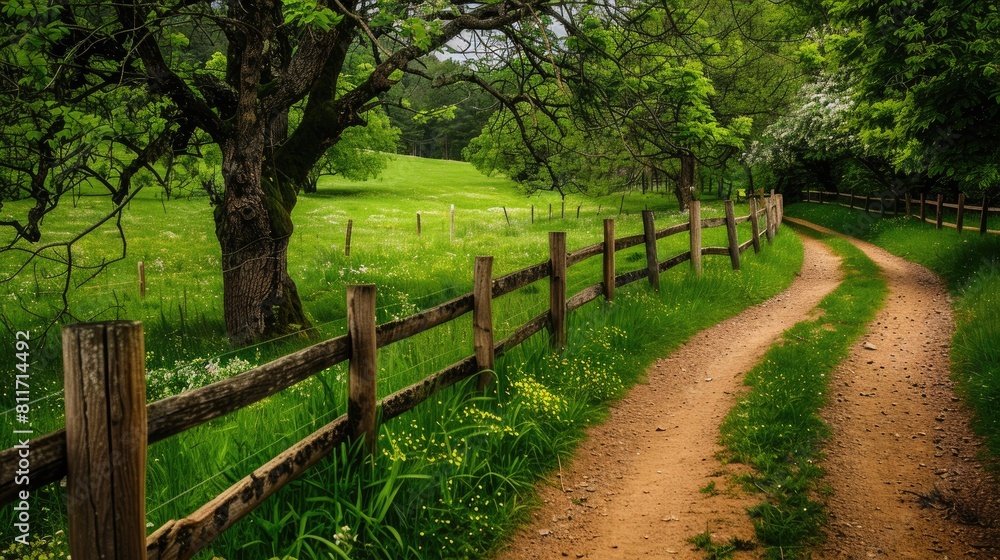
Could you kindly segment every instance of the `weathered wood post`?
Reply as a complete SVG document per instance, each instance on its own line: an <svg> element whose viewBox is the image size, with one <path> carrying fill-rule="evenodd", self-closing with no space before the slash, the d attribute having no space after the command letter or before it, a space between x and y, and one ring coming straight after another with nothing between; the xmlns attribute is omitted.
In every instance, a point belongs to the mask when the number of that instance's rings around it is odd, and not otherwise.
<svg viewBox="0 0 1000 560"><path fill-rule="evenodd" d="M494 338L492 315L492 272L493 256L477 256L475 261L473 297L473 307L474 347L477 365L479 371L478 386L479 391L483 391L493 380L492 372L495 367Z"/></svg>
<svg viewBox="0 0 1000 560"><path fill-rule="evenodd" d="M982 202L980 220L980 235L987 233L987 225L989 210L988 203L988 199L986 195L984 195Z"/></svg>
<svg viewBox="0 0 1000 560"><path fill-rule="evenodd" d="M377 362L376 337L376 286L371 284L349 286L347 292L347 317L351 351L349 366L348 430L353 439L363 438L366 451L373 454L376 448L377 427L376 422L376 384Z"/></svg>
<svg viewBox="0 0 1000 560"><path fill-rule="evenodd" d="M943 225L943 197L942 193L937 195L936 216L936 229L942 229Z"/></svg>
<svg viewBox="0 0 1000 560"><path fill-rule="evenodd" d="M416 225L417 235L420 236L421 234L421 216L420 212L416 212Z"/></svg>
<svg viewBox="0 0 1000 560"><path fill-rule="evenodd" d="M893 213L894 217L898 217L899 215L899 199L898 195L894 194L893 197Z"/></svg>
<svg viewBox="0 0 1000 560"><path fill-rule="evenodd" d="M765 232L765 237L769 245L773 242L773 237L774 233L773 226L773 217L772 202L770 198L766 198L764 205L764 214L766 219Z"/></svg>
<svg viewBox="0 0 1000 560"><path fill-rule="evenodd" d="M558 349L564 349L567 341L566 322L567 309L566 304L566 273L567 269L566 232L549 232L550 261L550 323L551 347Z"/></svg>
<svg viewBox="0 0 1000 560"><path fill-rule="evenodd" d="M71 557L82 560L146 560L146 532L145 491L147 448L147 421L145 395L145 355L142 323L118 321L103 323L75 324L62 329L66 421L68 534Z"/></svg>
<svg viewBox="0 0 1000 560"><path fill-rule="evenodd" d="M865 198L865 211L866 213L870 213L870 205L871 195L866 193Z"/></svg>
<svg viewBox="0 0 1000 560"><path fill-rule="evenodd" d="M776 228L775 234L783 222L783 212L784 208L783 201L783 193L776 194L777 197L776 212L777 210Z"/></svg>
<svg viewBox="0 0 1000 560"><path fill-rule="evenodd" d="M701 252L702 244L702 234L700 204L700 200L692 200L689 205L690 241L690 257L691 265L697 276L701 276L702 272L702 256Z"/></svg>
<svg viewBox="0 0 1000 560"><path fill-rule="evenodd" d="M926 222L926 200L925 193L920 193L919 210L919 217L922 222Z"/></svg>
<svg viewBox="0 0 1000 560"><path fill-rule="evenodd" d="M725 200L725 210L729 250L733 270L740 270L740 256L738 236L736 227L734 203L732 200Z"/></svg>
<svg viewBox="0 0 1000 560"><path fill-rule="evenodd" d="M818 202L819 204L823 204L823 191L820 189L818 192Z"/></svg>
<svg viewBox="0 0 1000 560"><path fill-rule="evenodd" d="M604 219L603 274L605 301L613 301L615 289L615 226L614 219Z"/></svg>
<svg viewBox="0 0 1000 560"><path fill-rule="evenodd" d="M345 256L350 256L351 242L353 222L350 218L347 224L345 246Z"/></svg>
<svg viewBox="0 0 1000 560"><path fill-rule="evenodd" d="M758 217L758 209L756 197L748 197L750 213L749 213L752 232L752 243L755 253L760 253L760 231Z"/></svg>
<svg viewBox="0 0 1000 560"><path fill-rule="evenodd" d="M144 261L139 261L137 264L137 269L139 285L139 289L140 297L144 300L146 293L146 279L144 265Z"/></svg>
<svg viewBox="0 0 1000 560"><path fill-rule="evenodd" d="M962 233L963 229L964 216L965 204L965 197L964 193L960 193L958 200L957 208L956 227L959 233Z"/></svg>
<svg viewBox="0 0 1000 560"><path fill-rule="evenodd" d="M908 191L905 195L905 213L908 217L912 215L912 196Z"/></svg>
<svg viewBox="0 0 1000 560"><path fill-rule="evenodd" d="M855 193L851 192L850 195L849 207L853 210L855 203Z"/></svg>
<svg viewBox="0 0 1000 560"><path fill-rule="evenodd" d="M659 290L659 264L657 252L655 226L653 212L649 210L643 210L642 214L644 239L648 278L650 284L654 290Z"/></svg>

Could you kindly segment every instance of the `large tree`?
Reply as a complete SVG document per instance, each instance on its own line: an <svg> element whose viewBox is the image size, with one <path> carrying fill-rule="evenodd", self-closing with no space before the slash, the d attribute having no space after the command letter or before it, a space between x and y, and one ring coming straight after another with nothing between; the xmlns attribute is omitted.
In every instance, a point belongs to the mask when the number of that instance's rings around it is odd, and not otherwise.
<svg viewBox="0 0 1000 560"><path fill-rule="evenodd" d="M215 197L215 226L222 253L225 323L231 339L246 341L291 331L309 324L287 268L287 246L293 229L292 214L299 191L309 185L312 168L349 128L366 125L364 117L406 72L421 70L413 62L457 38L471 45L481 37L543 50L519 23L560 9L555 3L541 0L422 2L395 0L173 0L167 1L11 0L2 8L3 130L0 151L1 200L31 198L30 210L1 222L15 233L7 248L40 242L43 219L76 184L104 184L113 203L104 221L118 220L127 203L144 184L162 177L162 158L196 156L203 140L219 147L224 190ZM63 245L67 287L73 263L72 241ZM370 63L347 67L352 54L365 53ZM289 110L301 104L301 118L289 123ZM206 61L207 45L218 45L219 54ZM201 54L191 52L192 41L198 43Z"/></svg>
<svg viewBox="0 0 1000 560"><path fill-rule="evenodd" d="M967 192L994 188L1000 180L1000 62L996 56L1000 48L1000 9L994 0L889 1L862 0L828 0L827 5L836 28L844 30L835 41L844 69L852 73L856 81L856 114L861 142L891 160L900 172L926 174L940 182L959 185Z"/></svg>

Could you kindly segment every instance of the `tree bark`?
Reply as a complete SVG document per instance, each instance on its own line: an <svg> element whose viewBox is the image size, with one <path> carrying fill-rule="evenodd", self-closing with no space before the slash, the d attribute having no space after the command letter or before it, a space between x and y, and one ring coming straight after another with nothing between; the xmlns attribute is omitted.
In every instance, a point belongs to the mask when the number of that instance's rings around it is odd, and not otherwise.
<svg viewBox="0 0 1000 560"><path fill-rule="evenodd" d="M692 190L694 186L695 166L695 159L693 154L685 154L680 157L681 165L679 176L674 191L679 204L679 210L682 212L687 209L692 199Z"/></svg>
<svg viewBox="0 0 1000 560"><path fill-rule="evenodd" d="M287 273L287 248L293 229L291 213L296 201L296 194L290 183L276 176L274 161L275 145L287 135L286 114L267 114L262 108L257 92L266 47L259 36L248 34L242 44L230 43L231 53L239 51L238 68L231 68L233 83L240 86L234 125L229 136L222 145L225 192L221 203L215 210L216 234L221 246L222 256L225 322L229 338L237 343L246 343L309 328L294 282ZM266 17L257 13L261 26L265 25Z"/></svg>

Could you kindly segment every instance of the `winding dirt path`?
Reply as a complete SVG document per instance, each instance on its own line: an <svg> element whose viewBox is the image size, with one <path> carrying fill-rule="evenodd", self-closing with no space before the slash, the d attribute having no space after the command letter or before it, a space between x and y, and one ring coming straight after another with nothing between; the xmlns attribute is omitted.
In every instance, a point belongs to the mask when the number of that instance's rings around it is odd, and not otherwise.
<svg viewBox="0 0 1000 560"><path fill-rule="evenodd" d="M724 466L716 459L719 423L735 402L745 372L752 368L783 331L805 318L824 296L834 290L840 281L839 258L820 242L804 238L805 256L802 272L786 292L698 334L667 358L657 361L648 372L648 383L638 385L612 409L610 418L602 425L593 427L578 449L573 464L563 465L562 476L538 488L544 504L499 558L505 560L579 558L607 560L649 558L702 558L703 554L693 551L687 539L707 529L721 539L733 536L750 539L754 532L744 509L757 500L725 492L727 476L738 466ZM702 492L712 481L721 493Z"/></svg>
<svg viewBox="0 0 1000 560"><path fill-rule="evenodd" d="M1000 556L1000 505L996 486L975 459L981 443L970 431L967 411L955 396L950 376L949 347L954 328L950 298L943 283L929 271L868 243L847 237L881 267L891 289L886 304L849 356L831 376L832 401L823 412L835 432L826 449L826 482L833 490L828 502L829 519L826 544L817 556L822 559L951 559L962 558L993 559ZM807 222L786 218L792 222L831 234L838 234Z"/></svg>

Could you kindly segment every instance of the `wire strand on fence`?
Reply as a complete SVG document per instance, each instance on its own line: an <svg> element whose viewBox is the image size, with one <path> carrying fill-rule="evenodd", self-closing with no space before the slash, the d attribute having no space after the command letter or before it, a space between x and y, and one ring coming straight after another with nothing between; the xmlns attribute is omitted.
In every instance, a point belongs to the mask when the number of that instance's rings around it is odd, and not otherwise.
<svg viewBox="0 0 1000 560"><path fill-rule="evenodd" d="M285 433L279 438L256 451L252 454L192 486L184 491L164 502L147 512L147 516L151 515L156 512L174 502L193 492L202 486L218 478L231 472L237 468L243 465L252 459L282 443L287 438L307 427L313 427L319 422L328 419L338 412L336 409L332 409L320 416L313 418L310 422L302 424ZM307 404L304 402L286 411L290 413Z"/></svg>
<svg viewBox="0 0 1000 560"><path fill-rule="evenodd" d="M29 406L46 400L55 396L62 396L64 391L60 390L38 398L31 400L27 403ZM15 411L17 407L13 407L9 409L1 412L0 411L0 416L6 415Z"/></svg>

